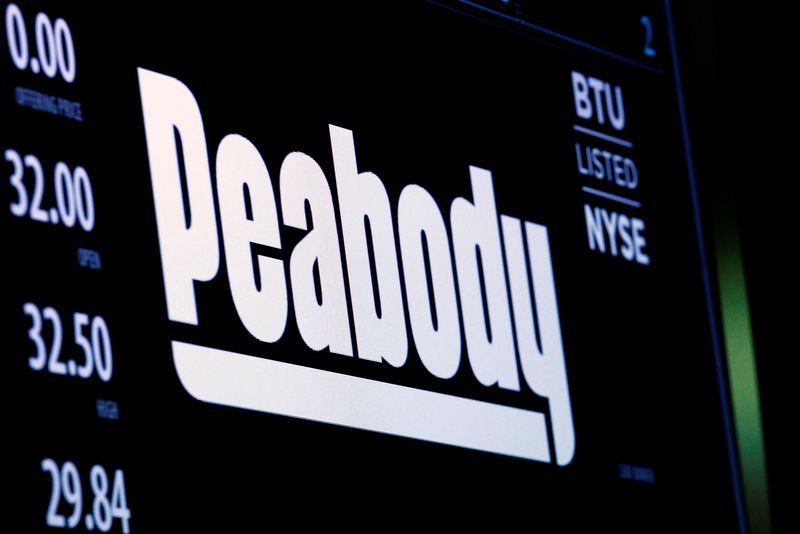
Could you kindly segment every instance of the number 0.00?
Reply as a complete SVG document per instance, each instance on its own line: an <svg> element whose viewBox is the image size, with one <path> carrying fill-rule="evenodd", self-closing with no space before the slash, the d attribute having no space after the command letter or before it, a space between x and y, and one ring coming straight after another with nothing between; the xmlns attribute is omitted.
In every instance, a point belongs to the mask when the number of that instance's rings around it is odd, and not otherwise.
<svg viewBox="0 0 800 534"><path fill-rule="evenodd" d="M5 18L6 32L9 51L13 62L17 69L22 70L31 69L35 74L40 69L48 78L54 78L58 72L66 82L71 83L75 80L76 72L76 62L73 38L68 24L61 18L57 18L54 24L46 13L40 12L36 15L34 27L36 50L36 57L31 59L28 35L22 12L17 4L11 2L6 9Z"/></svg>

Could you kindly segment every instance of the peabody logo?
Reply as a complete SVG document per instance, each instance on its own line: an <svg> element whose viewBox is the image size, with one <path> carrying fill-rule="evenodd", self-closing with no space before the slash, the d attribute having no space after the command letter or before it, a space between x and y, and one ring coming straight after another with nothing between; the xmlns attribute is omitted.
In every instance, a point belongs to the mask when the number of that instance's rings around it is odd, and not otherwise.
<svg viewBox="0 0 800 534"><path fill-rule="evenodd" d="M358 168L353 131L329 125L337 194L334 200L327 177L314 159L301 151L287 154L274 183L256 146L238 134L226 135L217 148L213 182L201 113L192 92L178 79L138 68L139 81L169 320L199 326L194 283L214 280L224 257L230 291L239 319L252 336L267 345L281 340L288 318L289 283L297 330L308 348L400 367L408 362L409 335L425 369L440 380L451 380L461 364L464 347L474 379L482 386L541 396L548 400L555 461L560 466L572 462L575 440L547 230L544 226L497 213L491 171L470 166L472 198L454 198L449 209L449 228L436 201L425 188L411 183L402 190L396 208L397 251L393 209L381 178ZM173 340L173 355L180 381L191 395L202 401L331 423L541 461L551 462L547 421L543 413L317 369ZM291 252L281 249L281 225L306 232ZM351 339L347 296L352 307L355 339ZM461 346L463 324L466 347Z"/></svg>

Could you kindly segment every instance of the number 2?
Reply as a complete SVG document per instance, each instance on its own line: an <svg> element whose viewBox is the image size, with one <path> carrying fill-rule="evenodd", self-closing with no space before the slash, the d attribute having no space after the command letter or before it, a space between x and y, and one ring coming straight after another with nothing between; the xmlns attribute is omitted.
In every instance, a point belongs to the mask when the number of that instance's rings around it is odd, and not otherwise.
<svg viewBox="0 0 800 534"><path fill-rule="evenodd" d="M43 222L48 222L49 220L47 212L41 208L41 204L44 192L44 173L40 162L34 155L26 155L24 159L25 166L31 169L34 175L34 188L30 208L30 218L36 221Z"/></svg>
<svg viewBox="0 0 800 534"><path fill-rule="evenodd" d="M60 491L61 487L59 470L57 465L52 459L46 458L41 463L41 470L47 472L51 475L51 495L46 518L46 525L53 527L64 527L66 524L64 516L58 514L58 509L60 498Z"/></svg>

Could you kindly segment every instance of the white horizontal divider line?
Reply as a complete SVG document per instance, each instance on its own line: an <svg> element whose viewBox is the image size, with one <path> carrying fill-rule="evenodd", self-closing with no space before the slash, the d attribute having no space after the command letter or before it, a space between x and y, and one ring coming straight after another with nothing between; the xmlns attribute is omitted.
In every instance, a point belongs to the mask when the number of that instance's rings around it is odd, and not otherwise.
<svg viewBox="0 0 800 534"><path fill-rule="evenodd" d="M201 401L390 434L545 462L550 461L547 427L542 413L321 370L173 340L172 351L179 379L189 394Z"/></svg>
<svg viewBox="0 0 800 534"><path fill-rule="evenodd" d="M591 136L611 142L627 148L633 148L633 143L629 141L613 136L606 134L578 125L573 125L574 130Z"/></svg>
<svg viewBox="0 0 800 534"><path fill-rule="evenodd" d="M609 193L589 187L584 186L580 189L586 193L591 194L622 203L633 207L640 208L642 204L638 201L632 200L621 196Z"/></svg>

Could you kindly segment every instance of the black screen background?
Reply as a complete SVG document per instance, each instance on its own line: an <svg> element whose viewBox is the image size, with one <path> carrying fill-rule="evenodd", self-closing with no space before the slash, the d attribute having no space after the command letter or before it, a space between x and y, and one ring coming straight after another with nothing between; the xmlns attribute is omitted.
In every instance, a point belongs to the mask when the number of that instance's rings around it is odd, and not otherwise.
<svg viewBox="0 0 800 534"><path fill-rule="evenodd" d="M12 526L24 531L42 528L50 489L40 459L71 460L86 469L94 463L125 468L132 532L247 526L256 530L282 519L312 525L382 522L416 525L426 510L441 524L502 524L521 517L529 522L611 525L625 531L706 524L734 528L733 500L671 67L664 57L660 76L568 47L553 46L423 3L383 10L358 6L272 8L268 14L253 17L233 9L168 9L156 3L139 3L135 9L105 13L61 5L23 6L27 14L42 9L64 17L72 26L79 66L77 81L69 87L12 69L10 61L0 62L3 115L2 147L35 154L50 165L60 159L84 165L93 177L98 224L91 235L1 214L10 271L4 293L8 397L14 441ZM426 375L412 353L401 371L311 352L303 346L290 317L285 337L273 347L249 339L233 309L223 265L215 281L198 286L199 330L167 321L136 68L144 67L179 78L193 91L202 111L212 164L217 144L228 133L241 133L260 149L274 182L284 155L299 149L319 161L335 192L327 124L354 130L359 169L373 171L384 181L394 208L403 185L419 182L433 194L446 218L452 198L470 195L468 164L492 170L499 212L548 226L577 440L575 461L565 468L468 450L199 403L182 390L168 349L170 339L190 340L323 368L503 403L521 402L515 397L476 386L465 357L455 383L442 386ZM584 240L582 183L574 168L574 115L569 73L574 69L622 84L640 177L651 265L646 268L589 252ZM63 311L91 310L107 318L114 348L114 379L108 384L31 372L25 361L31 350L22 303L31 300ZM17 84L83 101L86 120L80 124L14 106L10 96ZM652 467L657 480L652 486L618 478L619 463ZM80 268L74 258L78 246L100 250L104 263L100 272ZM120 421L97 419L93 406L98 397L119 401ZM0 188L1 203L11 202L12 189ZM285 247L301 236L284 231ZM543 409L543 400L532 398L530 408ZM653 16L664 28L660 9Z"/></svg>

